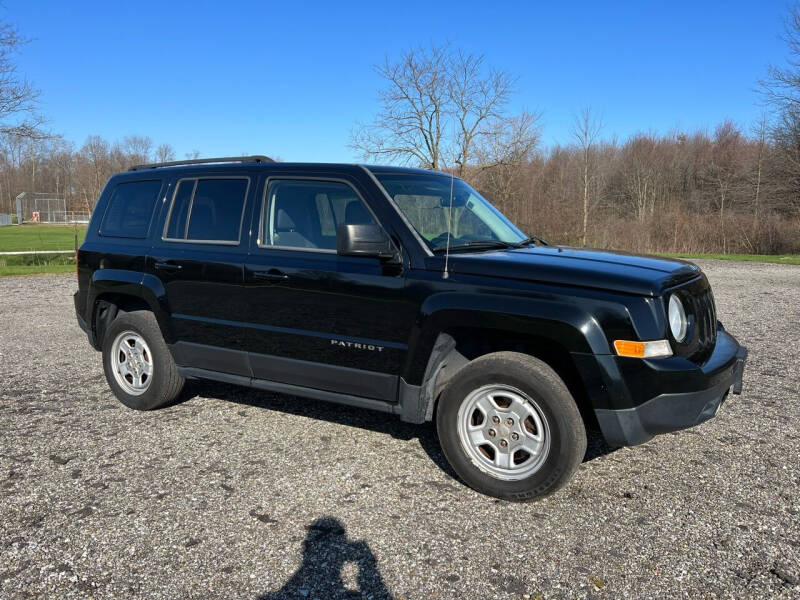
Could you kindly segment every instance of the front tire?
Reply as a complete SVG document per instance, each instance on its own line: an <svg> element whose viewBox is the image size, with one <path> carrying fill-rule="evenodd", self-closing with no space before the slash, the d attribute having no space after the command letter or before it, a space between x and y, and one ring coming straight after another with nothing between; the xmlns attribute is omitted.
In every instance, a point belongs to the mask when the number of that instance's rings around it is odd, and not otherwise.
<svg viewBox="0 0 800 600"><path fill-rule="evenodd" d="M177 367L164 341L158 324L152 312L140 310L122 314L113 321L106 331L103 343L103 358L104 372L109 385L117 398L127 407L137 410L151 410L172 402L182 390L185 381L178 372Z"/></svg>
<svg viewBox="0 0 800 600"><path fill-rule="evenodd" d="M537 499L552 493L567 483L583 459L586 448L586 432L578 407L563 381L546 363L527 355L510 352L498 352L481 357L469 363L448 384L439 402L436 423L441 446L449 463L465 483L481 493L508 500L523 501Z"/></svg>

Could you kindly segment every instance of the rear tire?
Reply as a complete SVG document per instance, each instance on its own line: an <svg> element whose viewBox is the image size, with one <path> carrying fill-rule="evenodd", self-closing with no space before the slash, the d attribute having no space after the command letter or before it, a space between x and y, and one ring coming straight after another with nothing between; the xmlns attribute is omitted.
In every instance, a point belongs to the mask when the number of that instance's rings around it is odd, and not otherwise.
<svg viewBox="0 0 800 600"><path fill-rule="evenodd" d="M180 393L184 385L184 380L180 375L153 313L145 310L138 310L122 314L115 319L107 329L104 337L102 350L104 371L108 383L115 395L125 406L137 410L150 410L158 408L173 401Z"/></svg>
<svg viewBox="0 0 800 600"><path fill-rule="evenodd" d="M449 382L440 399L436 417L437 430L442 448L449 463L464 482L479 492L502 499L517 501L530 501L551 494L567 483L583 459L586 448L586 432L578 407L563 381L546 363L527 355L510 352L499 352L479 357L467 365Z"/></svg>

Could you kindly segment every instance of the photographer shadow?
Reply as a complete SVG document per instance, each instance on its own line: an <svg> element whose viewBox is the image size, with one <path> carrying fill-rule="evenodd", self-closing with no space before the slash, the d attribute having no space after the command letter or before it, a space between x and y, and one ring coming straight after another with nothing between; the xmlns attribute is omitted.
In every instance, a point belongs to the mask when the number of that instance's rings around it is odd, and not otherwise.
<svg viewBox="0 0 800 600"><path fill-rule="evenodd" d="M263 594L258 600L294 600L300 598L332 600L362 598L371 598L375 600L392 600L377 567L377 560L366 542L348 540L344 526L337 519L330 517L322 517L306 528L308 532L303 543L303 560L301 566L279 590ZM346 588L343 578L343 570L346 564L354 564L357 568L356 581L359 589Z"/></svg>

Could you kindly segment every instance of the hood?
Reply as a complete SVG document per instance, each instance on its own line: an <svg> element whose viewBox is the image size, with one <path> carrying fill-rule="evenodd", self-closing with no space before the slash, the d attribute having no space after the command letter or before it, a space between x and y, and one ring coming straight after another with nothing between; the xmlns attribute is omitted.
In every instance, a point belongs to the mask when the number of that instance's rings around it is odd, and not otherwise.
<svg viewBox="0 0 800 600"><path fill-rule="evenodd" d="M451 254L449 259L452 272L474 275L496 277L592 288L649 296L660 295L663 290L695 277L700 273L699 267L686 261L608 251L548 246L538 246L527 248L481 252Z"/></svg>

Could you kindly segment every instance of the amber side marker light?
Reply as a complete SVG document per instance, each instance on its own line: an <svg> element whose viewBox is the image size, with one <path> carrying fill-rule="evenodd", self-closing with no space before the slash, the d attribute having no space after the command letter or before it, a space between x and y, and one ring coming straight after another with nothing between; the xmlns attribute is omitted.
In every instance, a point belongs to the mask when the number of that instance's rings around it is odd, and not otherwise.
<svg viewBox="0 0 800 600"><path fill-rule="evenodd" d="M668 340L638 341L616 340L614 346L617 353L620 356L639 358L660 358L672 356L672 351Z"/></svg>

